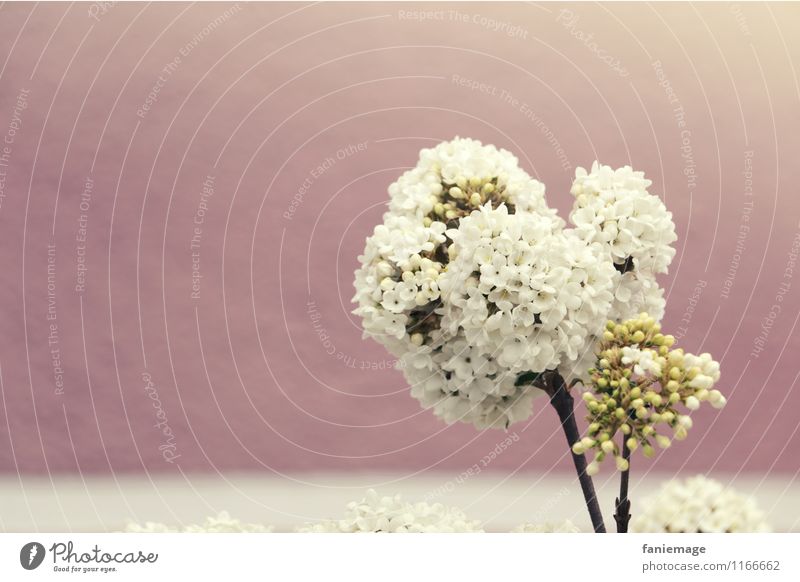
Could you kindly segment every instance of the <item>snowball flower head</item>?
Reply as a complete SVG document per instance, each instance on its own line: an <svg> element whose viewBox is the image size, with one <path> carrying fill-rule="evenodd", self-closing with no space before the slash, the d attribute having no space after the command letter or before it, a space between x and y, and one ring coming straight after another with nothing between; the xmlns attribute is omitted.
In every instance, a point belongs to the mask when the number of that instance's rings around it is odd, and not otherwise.
<svg viewBox="0 0 800 582"><path fill-rule="evenodd" d="M644 178L644 173L633 171L629 165L615 170L595 162L589 172L580 167L576 171L576 177L571 190L576 199L570 218L578 233L585 239L602 243L610 249L614 263L620 271L634 270L650 273L665 273L676 252L670 245L677 240L672 216L660 199L648 193L647 189L652 182Z"/></svg>
<svg viewBox="0 0 800 582"><path fill-rule="evenodd" d="M743 495L713 479L699 475L683 480L675 480L664 483L656 494L644 500L641 510L632 520L632 530L641 533L758 533L772 531L762 512L751 498Z"/></svg>
<svg viewBox="0 0 800 582"><path fill-rule="evenodd" d="M268 533L273 531L272 527L259 524L244 523L237 519L232 518L225 510L214 517L208 517L203 523L187 525L181 528L155 522L147 522L143 524L131 523L127 525L124 531L128 533Z"/></svg>
<svg viewBox="0 0 800 582"><path fill-rule="evenodd" d="M403 501L400 495L389 497L381 497L373 490L369 490L365 498L358 502L349 502L345 518L337 520L326 520L318 523L308 524L296 530L302 533L451 533L482 532L479 522L468 520L460 510L447 507L439 503L430 504L423 502L413 504Z"/></svg>
<svg viewBox="0 0 800 582"><path fill-rule="evenodd" d="M544 186L519 167L517 158L507 151L469 139L457 138L420 151L418 163L389 187L389 209L367 240L355 277L355 313L362 318L364 335L381 343L401 362L413 396L447 422L466 421L478 427L503 427L529 418L539 388L517 380L525 375L555 370L568 380L585 379L594 363L594 347L603 335L602 321L628 319L644 309L659 320L664 310L663 292L654 277L665 270L673 255L674 225L660 200L646 191L651 182L627 167L616 171L595 164L590 173L578 168L572 191L576 197L571 229L545 201Z"/></svg>

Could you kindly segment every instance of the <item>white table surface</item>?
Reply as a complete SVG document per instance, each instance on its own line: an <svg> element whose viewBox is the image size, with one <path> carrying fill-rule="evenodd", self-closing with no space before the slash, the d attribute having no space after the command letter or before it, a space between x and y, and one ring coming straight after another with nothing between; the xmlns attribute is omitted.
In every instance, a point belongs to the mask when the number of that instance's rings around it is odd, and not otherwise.
<svg viewBox="0 0 800 582"><path fill-rule="evenodd" d="M174 525L196 523L224 509L242 521L275 525L276 531L290 531L294 525L319 518L343 516L347 501L359 499L370 486L384 496L400 492L409 501L436 501L459 507L472 519L481 520L488 531L508 531L519 523L571 520L583 530L590 530L578 483L568 474L504 474L484 473L458 482L457 476L450 474L401 475L364 473L340 474L299 474L285 477L249 473L218 475L87 476L19 477L6 475L0 478L0 531L13 532L33 531L54 532L119 531L129 520L163 522ZM759 476L714 474L715 478L754 498L776 531L800 531L800 483L790 475ZM612 522L613 502L618 485L614 474L610 471L594 478L607 523ZM650 474L643 478L632 478L630 494L635 515L637 501L655 490L669 476Z"/></svg>

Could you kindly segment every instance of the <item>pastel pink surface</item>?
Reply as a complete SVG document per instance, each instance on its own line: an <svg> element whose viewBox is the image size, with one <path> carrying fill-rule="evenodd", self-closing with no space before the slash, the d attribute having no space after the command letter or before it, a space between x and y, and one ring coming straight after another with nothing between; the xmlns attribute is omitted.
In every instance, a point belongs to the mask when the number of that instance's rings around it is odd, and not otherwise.
<svg viewBox="0 0 800 582"><path fill-rule="evenodd" d="M389 183L416 161L419 149L460 134L512 150L524 168L547 185L549 203L568 216L573 171L594 161L643 169L676 218L679 251L664 284L669 302L664 324L690 352L710 351L722 363L725 410L701 409L688 440L639 465L667 470L798 471L797 426L800 272L792 257L800 240L798 74L800 8L796 5L716 5L304 4L237 5L123 4L87 16L88 5L5 3L0 12L0 134L7 137L21 90L29 90L11 144L0 206L2 419L0 423L0 471L12 472L396 470L409 473L437 469L460 472L478 462L506 435L443 424L418 406L384 348L361 337L358 319L351 314L352 278L365 238L382 217ZM539 399L534 418L509 429L521 437L486 470L571 470L554 413ZM56 393L54 355L63 369L63 394ZM85 257L85 289L77 292L79 259ZM439 10L423 21L415 10ZM85 253L78 235L86 227Z"/></svg>

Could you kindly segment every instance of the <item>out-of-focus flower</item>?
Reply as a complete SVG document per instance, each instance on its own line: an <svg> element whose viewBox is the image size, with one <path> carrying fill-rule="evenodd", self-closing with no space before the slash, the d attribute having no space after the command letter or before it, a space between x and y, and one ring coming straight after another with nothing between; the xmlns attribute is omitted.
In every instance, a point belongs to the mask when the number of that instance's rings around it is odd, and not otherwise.
<svg viewBox="0 0 800 582"><path fill-rule="evenodd" d="M178 528L169 526L163 523L149 521L142 524L131 522L126 525L123 531L126 533L179 533L182 531Z"/></svg>
<svg viewBox="0 0 800 582"><path fill-rule="evenodd" d="M681 404L690 411L697 409L702 401L708 401L716 408L724 407L726 399L714 386L720 377L719 364L708 354L696 356L679 349L671 350L675 338L661 333L660 324L643 312L639 317L619 324L609 321L598 349L596 365L590 372L590 390L583 395L588 411L588 435L572 447L576 455L592 450L596 451L595 459L588 465L587 472L594 475L606 456L614 457L618 470L628 470L628 463L614 439L620 431L630 452L641 448L645 456L653 456L654 450L653 443L662 448L670 447L672 438L657 431L660 426L668 426L674 439L683 440L692 424L690 416L677 408Z"/></svg>
<svg viewBox="0 0 800 582"><path fill-rule="evenodd" d="M181 528L155 522L147 522L143 524L131 523L127 525L124 531L128 533L268 533L273 531L272 527L259 524L244 523L237 519L231 518L228 512L222 511L215 517L208 517L203 523L188 525Z"/></svg>
<svg viewBox="0 0 800 582"><path fill-rule="evenodd" d="M536 524L528 523L517 526L512 531L512 533L580 533L581 530L574 524L571 521L567 520L559 523L549 523Z"/></svg>
<svg viewBox="0 0 800 582"><path fill-rule="evenodd" d="M295 531L302 533L453 533L482 532L479 522L470 520L458 509L447 507L439 503L430 504L423 502L413 504L403 501L400 495L389 497L381 497L373 490L369 490L365 498L358 502L348 503L345 518L337 520L327 520L302 526Z"/></svg>
<svg viewBox="0 0 800 582"><path fill-rule="evenodd" d="M664 483L656 494L643 500L641 509L635 514L632 523L632 531L642 533L758 533L771 531L763 512L759 510L752 498L743 495L715 480L699 475L683 480L675 480Z"/></svg>

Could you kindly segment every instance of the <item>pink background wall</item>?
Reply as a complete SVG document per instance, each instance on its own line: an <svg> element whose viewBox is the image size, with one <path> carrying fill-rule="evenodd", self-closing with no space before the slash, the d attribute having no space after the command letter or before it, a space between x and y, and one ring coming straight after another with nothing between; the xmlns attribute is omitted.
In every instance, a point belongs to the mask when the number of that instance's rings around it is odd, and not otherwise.
<svg viewBox="0 0 800 582"><path fill-rule="evenodd" d="M689 439L649 463L663 470L797 472L800 270L786 271L800 232L800 88L798 80L800 5L571 5L517 5L249 4L5 4L0 9L0 139L10 138L0 189L0 378L0 472L57 472L375 469L460 471L472 465L505 437L499 432L476 433L470 426L445 426L418 407L381 346L362 339L349 303L356 258L383 209L388 184L416 159L419 148L461 134L513 150L527 170L547 184L550 203L566 213L573 170L594 160L644 169L677 218L678 254L665 284L668 294L666 325L689 351L712 351L721 361L729 406L723 411L701 410ZM541 400L535 418L510 429L521 438L492 464L491 470L570 470L554 415ZM206 200L196 260L191 249L194 221ZM443 9L422 22L408 11ZM85 260L85 288L78 291L80 261ZM199 297L193 298L193 266L199 275ZM759 336L767 342L762 354L751 354ZM213 195L202 196L206 180L213 182Z"/></svg>

